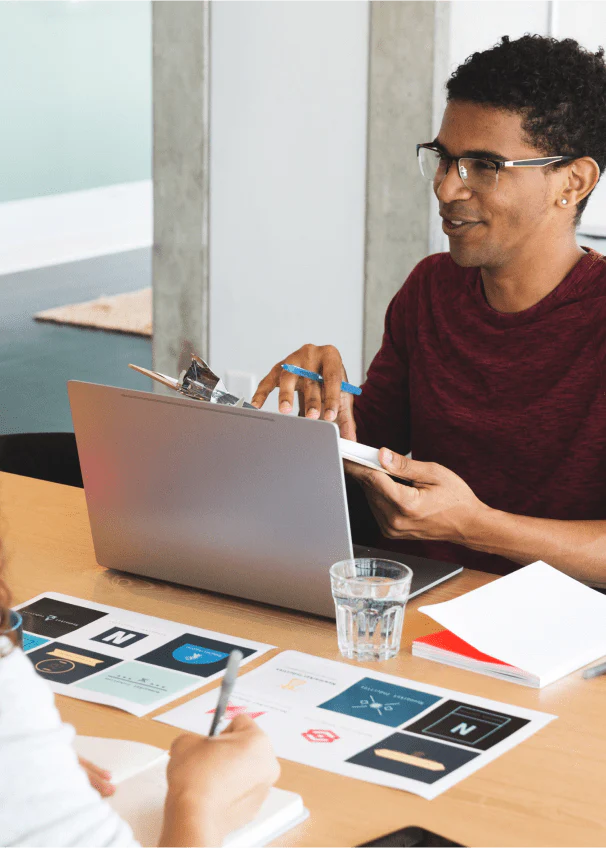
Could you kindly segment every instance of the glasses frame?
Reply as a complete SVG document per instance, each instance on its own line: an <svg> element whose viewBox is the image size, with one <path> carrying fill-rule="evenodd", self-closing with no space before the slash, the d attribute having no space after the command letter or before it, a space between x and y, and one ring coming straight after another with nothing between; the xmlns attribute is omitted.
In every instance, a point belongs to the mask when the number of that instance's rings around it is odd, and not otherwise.
<svg viewBox="0 0 606 848"><path fill-rule="evenodd" d="M419 152L422 148L430 150L439 154L447 162L445 176L447 175L451 165L456 162L458 175L465 186L469 188L466 183L461 173L461 167L460 163L462 159L468 159L488 162L495 166L495 190L497 189L499 173L503 168L522 167L543 167L561 161L570 161L577 157L567 156L555 156L516 160L498 160L485 157L464 156L458 157L453 157L446 155L443 151L436 147L431 143L416 144L416 149L417 159L419 159ZM490 193L481 191L478 193ZM472 191L478 191L474 189L470 189Z"/></svg>

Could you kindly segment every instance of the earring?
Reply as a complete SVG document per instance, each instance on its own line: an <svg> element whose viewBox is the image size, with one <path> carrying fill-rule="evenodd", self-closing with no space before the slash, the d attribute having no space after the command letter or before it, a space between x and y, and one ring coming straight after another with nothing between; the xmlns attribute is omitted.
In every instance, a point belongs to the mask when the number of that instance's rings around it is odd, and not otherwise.
<svg viewBox="0 0 606 848"><path fill-rule="evenodd" d="M568 201L566 201L568 200L564 198L561 200L561 204L564 205L566 205Z"/></svg>

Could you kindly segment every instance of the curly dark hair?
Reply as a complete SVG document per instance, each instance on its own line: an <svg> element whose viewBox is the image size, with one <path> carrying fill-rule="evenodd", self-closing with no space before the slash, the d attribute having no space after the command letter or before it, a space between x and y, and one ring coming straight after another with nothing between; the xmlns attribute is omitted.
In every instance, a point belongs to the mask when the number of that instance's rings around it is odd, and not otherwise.
<svg viewBox="0 0 606 848"><path fill-rule="evenodd" d="M602 174L606 168L606 66L603 47L594 53L582 47L576 40L568 38L561 40L546 36L526 34L513 42L506 35L491 49L473 54L453 72L446 86L448 99L484 104L521 115L523 129L529 142L547 155L565 155L577 158L588 156L595 160ZM577 222L588 201L589 195L577 207Z"/></svg>

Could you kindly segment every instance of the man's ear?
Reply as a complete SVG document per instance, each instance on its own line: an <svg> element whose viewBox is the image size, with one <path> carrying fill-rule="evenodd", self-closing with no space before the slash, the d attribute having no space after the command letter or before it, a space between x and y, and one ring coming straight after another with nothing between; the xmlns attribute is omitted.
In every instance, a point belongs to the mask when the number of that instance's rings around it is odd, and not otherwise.
<svg viewBox="0 0 606 848"><path fill-rule="evenodd" d="M600 177L600 170L596 161L590 157L582 157L571 162L565 170L567 176L567 180L565 180L561 195L558 201L566 200L568 206L578 205L593 189L597 183Z"/></svg>

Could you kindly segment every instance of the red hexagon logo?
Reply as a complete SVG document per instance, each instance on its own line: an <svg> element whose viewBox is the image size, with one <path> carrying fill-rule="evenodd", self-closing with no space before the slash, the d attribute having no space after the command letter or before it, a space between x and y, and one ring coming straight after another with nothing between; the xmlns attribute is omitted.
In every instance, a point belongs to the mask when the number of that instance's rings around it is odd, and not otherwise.
<svg viewBox="0 0 606 848"><path fill-rule="evenodd" d="M325 729L311 729L301 734L307 741L316 743L332 743L340 738L334 731Z"/></svg>

